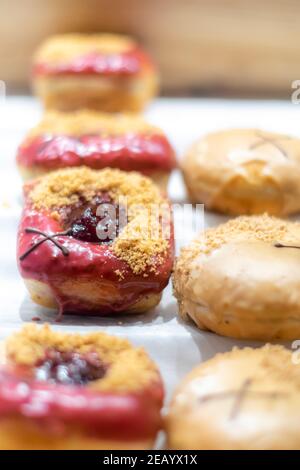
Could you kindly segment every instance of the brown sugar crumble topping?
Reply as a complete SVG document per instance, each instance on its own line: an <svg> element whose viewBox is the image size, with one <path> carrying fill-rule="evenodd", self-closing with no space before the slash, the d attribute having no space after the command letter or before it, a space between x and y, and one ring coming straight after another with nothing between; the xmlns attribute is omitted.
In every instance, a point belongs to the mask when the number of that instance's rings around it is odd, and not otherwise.
<svg viewBox="0 0 300 470"><path fill-rule="evenodd" d="M58 63L83 55L92 51L103 54L113 54L127 51L137 46L131 38L122 35L102 34L91 34L67 33L69 34L57 35L46 40L40 47L36 53L34 58L36 62L43 61L41 62Z"/></svg>
<svg viewBox="0 0 300 470"><path fill-rule="evenodd" d="M102 391L109 391L113 390L121 393L131 391L138 391L143 389L159 379L159 373L155 365L143 349L133 347L127 340L105 334L101 332L95 332L83 335L79 334L67 334L51 330L48 325L39 327L31 323L7 339L5 346L7 362L13 366L18 365L32 368L35 379L55 383L74 385L84 385L92 389Z"/></svg>
<svg viewBox="0 0 300 470"><path fill-rule="evenodd" d="M190 259L192 259L200 253L209 254L216 249L220 248L224 244L233 240L259 240L268 243L276 243L280 240L290 242L295 240L294 230L300 231L300 224L285 221L278 218L265 215L260 216L242 216L231 220L215 228L209 228L198 238L194 240L190 246L183 249L182 254ZM178 261L184 258L181 256Z"/></svg>
<svg viewBox="0 0 300 470"><path fill-rule="evenodd" d="M29 132L29 137L32 137L45 134L49 135L66 135L71 136L94 135L122 135L128 133L136 133L145 135L162 134L161 129L149 124L141 117L134 114L125 113L114 115L92 111L83 110L72 113L68 113L53 111L48 111L44 116L41 122L33 129Z"/></svg>
<svg viewBox="0 0 300 470"><path fill-rule="evenodd" d="M295 243L300 237L300 223L287 221L274 217L266 215L256 216L242 216L231 220L215 228L209 228L197 238L188 246L182 249L180 255L177 260L175 269L178 274L182 274L184 278L187 278L193 262L200 255L205 255L209 256L213 251L218 249L227 243L238 241L261 241L270 244L277 248L281 245L294 247ZM174 282L176 288L178 275Z"/></svg>
<svg viewBox="0 0 300 470"><path fill-rule="evenodd" d="M167 202L161 195L159 189L153 184L151 180L135 172L125 173L119 170L107 169L97 171L84 167L60 170L36 180L35 184L28 194L28 198L34 209L49 211L51 216L63 223L65 223L63 214L71 208L80 207L83 201L87 206L101 193L106 194L108 198L116 204L123 199L128 211L127 218L127 224L114 240L110 249L121 259L127 263L135 274L145 273L149 268L151 272L156 272L156 268L162 261L169 248L169 240L164 235L161 225L161 217L169 210ZM89 233L90 241L95 241L94 234ZM154 213L150 210L155 207Z"/></svg>

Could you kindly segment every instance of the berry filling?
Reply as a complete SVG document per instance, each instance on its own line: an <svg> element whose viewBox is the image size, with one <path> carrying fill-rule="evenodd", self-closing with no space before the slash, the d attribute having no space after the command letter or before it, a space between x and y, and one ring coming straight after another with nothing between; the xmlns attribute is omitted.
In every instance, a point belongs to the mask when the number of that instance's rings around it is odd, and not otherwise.
<svg viewBox="0 0 300 470"><path fill-rule="evenodd" d="M118 204L114 203L108 195L96 196L89 204L81 204L74 210L69 218L69 223L70 229L68 233L76 239L87 242L99 243L103 243L107 244L112 242L119 234L122 229L126 225L127 221L126 213L125 209Z"/></svg>
<svg viewBox="0 0 300 470"><path fill-rule="evenodd" d="M48 350L45 355L44 359L38 363L34 369L34 375L36 380L40 381L44 381L56 384L73 385L84 385L92 381L99 380L105 376L107 368L101 361L96 353L92 352L83 355L78 353L70 352L63 352L56 350Z"/></svg>

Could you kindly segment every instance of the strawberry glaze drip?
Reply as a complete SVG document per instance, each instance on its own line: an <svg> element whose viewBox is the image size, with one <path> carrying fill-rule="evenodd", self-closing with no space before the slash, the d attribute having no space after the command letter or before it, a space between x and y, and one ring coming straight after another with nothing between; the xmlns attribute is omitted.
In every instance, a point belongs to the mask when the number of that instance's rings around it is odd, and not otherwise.
<svg viewBox="0 0 300 470"><path fill-rule="evenodd" d="M33 70L33 75L89 75L98 74L110 76L130 76L139 74L144 67L153 68L152 60L142 51L138 47L125 52L110 54L103 54L96 52L91 52L82 56L77 56L71 60L67 60L64 62L54 63L40 62L35 64Z"/></svg>
<svg viewBox="0 0 300 470"><path fill-rule="evenodd" d="M168 140L162 135L125 134L116 136L87 135L76 137L61 135L41 135L28 139L18 148L17 162L26 167L38 166L47 170L85 165L93 169L101 169L105 167L117 168L126 171L139 171L145 174L150 174L155 171L170 171L176 167L175 154Z"/></svg>

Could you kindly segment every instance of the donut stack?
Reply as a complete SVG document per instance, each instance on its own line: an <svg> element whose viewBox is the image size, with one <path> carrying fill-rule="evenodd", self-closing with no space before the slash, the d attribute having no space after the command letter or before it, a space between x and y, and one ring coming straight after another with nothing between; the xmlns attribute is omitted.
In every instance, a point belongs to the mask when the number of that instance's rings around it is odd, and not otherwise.
<svg viewBox="0 0 300 470"><path fill-rule="evenodd" d="M23 177L27 179L58 169L84 165L94 169L101 169L105 167L117 168L126 171L138 171L152 178L165 190L170 173L176 165L174 150L162 130L150 125L140 116L132 113L143 110L146 105L155 95L158 89L158 77L155 66L145 51L130 38L123 36L104 34L85 35L81 34L66 34L53 37L45 41L35 54L33 66L33 89L44 105L46 112L42 120L29 134L20 146L17 157L17 163Z"/></svg>

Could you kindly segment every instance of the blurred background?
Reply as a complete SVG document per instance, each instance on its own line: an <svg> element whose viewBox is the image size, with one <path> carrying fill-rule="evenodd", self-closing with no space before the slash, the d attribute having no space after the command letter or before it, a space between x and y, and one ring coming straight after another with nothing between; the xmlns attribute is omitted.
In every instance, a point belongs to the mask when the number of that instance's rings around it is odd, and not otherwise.
<svg viewBox="0 0 300 470"><path fill-rule="evenodd" d="M0 0L0 80L4 80L10 93L29 91L29 84L31 57L38 44L48 35L65 32L115 32L135 35L156 60L161 72L163 94L185 96L249 96L290 98L292 81L300 78L300 0Z"/></svg>

